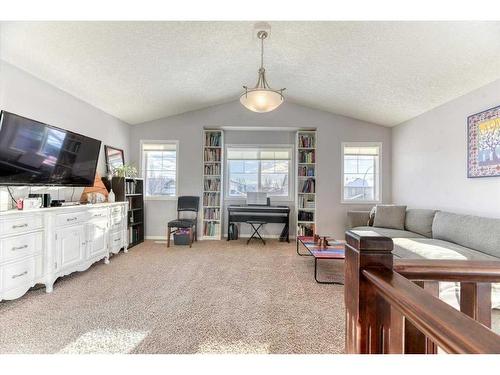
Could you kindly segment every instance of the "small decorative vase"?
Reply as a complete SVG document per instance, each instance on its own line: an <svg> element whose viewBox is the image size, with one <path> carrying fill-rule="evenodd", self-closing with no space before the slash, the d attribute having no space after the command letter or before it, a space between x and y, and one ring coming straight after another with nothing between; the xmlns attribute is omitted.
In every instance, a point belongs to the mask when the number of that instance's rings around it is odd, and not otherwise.
<svg viewBox="0 0 500 375"><path fill-rule="evenodd" d="M111 203L115 202L115 194L112 189L111 189L108 195L108 202Z"/></svg>

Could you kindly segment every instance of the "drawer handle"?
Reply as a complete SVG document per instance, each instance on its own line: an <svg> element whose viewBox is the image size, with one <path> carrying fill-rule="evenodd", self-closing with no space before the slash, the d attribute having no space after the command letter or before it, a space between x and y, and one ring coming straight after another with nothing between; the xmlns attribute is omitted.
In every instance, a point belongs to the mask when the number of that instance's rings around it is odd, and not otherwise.
<svg viewBox="0 0 500 375"><path fill-rule="evenodd" d="M21 277L28 274L28 271L25 271L19 274L13 275L12 276L11 278L13 279L17 279L15 278Z"/></svg>
<svg viewBox="0 0 500 375"><path fill-rule="evenodd" d="M116 239L114 239L114 242L120 241L120 238Z"/></svg>
<svg viewBox="0 0 500 375"><path fill-rule="evenodd" d="M101 217L104 215L102 214L95 214L92 216L97 217Z"/></svg>
<svg viewBox="0 0 500 375"><path fill-rule="evenodd" d="M77 220L77 217L72 217L74 218L68 218L67 221L68 222L72 221Z"/></svg>
<svg viewBox="0 0 500 375"><path fill-rule="evenodd" d="M12 229L27 227L29 225L26 223L22 224L14 225L13 224Z"/></svg>
<svg viewBox="0 0 500 375"><path fill-rule="evenodd" d="M28 248L28 247L27 243L26 245L16 247L12 247L11 251L14 251L23 249Z"/></svg>

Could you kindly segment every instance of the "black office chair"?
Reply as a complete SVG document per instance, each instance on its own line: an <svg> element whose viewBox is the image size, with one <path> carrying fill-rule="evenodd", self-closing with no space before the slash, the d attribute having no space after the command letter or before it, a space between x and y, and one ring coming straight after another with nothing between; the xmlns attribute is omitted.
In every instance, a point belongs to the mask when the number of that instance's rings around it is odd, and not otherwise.
<svg viewBox="0 0 500 375"><path fill-rule="evenodd" d="M173 220L168 223L167 238L167 247L171 246L170 245L170 237L173 228L178 229L189 229L190 238L190 242L189 246L192 247L193 237L196 242L197 240L197 227L199 204L199 197L195 196L182 196L178 198L177 209L177 219ZM181 213L188 212L194 213L194 218L181 218Z"/></svg>
<svg viewBox="0 0 500 375"><path fill-rule="evenodd" d="M260 239L264 245L266 244L264 239L261 236L259 232L259 230L263 225L267 224L266 222L262 221L247 221L246 223L251 225L252 228L254 232L253 233L249 239L247 241L247 246L253 238L257 239Z"/></svg>

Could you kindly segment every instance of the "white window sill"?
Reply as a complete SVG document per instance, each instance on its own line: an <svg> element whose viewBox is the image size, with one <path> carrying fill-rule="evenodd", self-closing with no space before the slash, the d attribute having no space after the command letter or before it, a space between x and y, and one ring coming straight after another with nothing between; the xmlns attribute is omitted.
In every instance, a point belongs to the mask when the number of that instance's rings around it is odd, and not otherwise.
<svg viewBox="0 0 500 375"><path fill-rule="evenodd" d="M382 201L346 201L342 200L340 203L344 205L373 205L382 204Z"/></svg>
<svg viewBox="0 0 500 375"><path fill-rule="evenodd" d="M144 200L147 201L171 201L176 200L179 198L176 196L144 196Z"/></svg>

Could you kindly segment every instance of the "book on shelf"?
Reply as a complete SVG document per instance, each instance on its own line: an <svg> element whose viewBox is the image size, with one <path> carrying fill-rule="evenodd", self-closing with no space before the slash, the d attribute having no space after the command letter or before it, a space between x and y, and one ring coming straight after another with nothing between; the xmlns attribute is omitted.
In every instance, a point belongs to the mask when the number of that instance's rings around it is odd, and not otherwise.
<svg viewBox="0 0 500 375"><path fill-rule="evenodd" d="M221 148L213 149L209 148L205 148L204 153L204 161L207 162L220 162L221 160Z"/></svg>
<svg viewBox="0 0 500 375"><path fill-rule="evenodd" d="M299 134L298 139L298 147L301 148L314 148L315 146L315 135L311 134Z"/></svg>
<svg viewBox="0 0 500 375"><path fill-rule="evenodd" d="M221 186L219 178L205 178L204 183L204 190L209 192L216 191L214 192L220 191L220 186Z"/></svg>
<svg viewBox="0 0 500 375"><path fill-rule="evenodd" d="M205 146L214 147L220 147L221 145L221 132L206 132L205 135Z"/></svg>
<svg viewBox="0 0 500 375"><path fill-rule="evenodd" d="M129 242L128 240L129 244L133 244L138 241L139 241L140 237L140 235L139 228L131 227L129 229L128 227Z"/></svg>
<svg viewBox="0 0 500 375"><path fill-rule="evenodd" d="M221 164L219 163L217 164L208 164L204 165L204 175L215 175L217 176L221 174Z"/></svg>
<svg viewBox="0 0 500 375"><path fill-rule="evenodd" d="M313 178L308 178L307 180L303 181L300 182L299 187L299 192L304 193L315 193L315 179Z"/></svg>
<svg viewBox="0 0 500 375"><path fill-rule="evenodd" d="M298 169L298 176L302 177L306 177L309 176L314 177L315 175L315 166L299 166Z"/></svg>
<svg viewBox="0 0 500 375"><path fill-rule="evenodd" d="M220 218L220 208L204 208L204 219L215 220L219 220Z"/></svg>
<svg viewBox="0 0 500 375"><path fill-rule="evenodd" d="M311 164L315 163L315 150L299 150L299 163L311 163Z"/></svg>
<svg viewBox="0 0 500 375"><path fill-rule="evenodd" d="M315 207L315 199L313 195L299 195L298 198L298 206L300 210L300 208L307 209L314 209Z"/></svg>
<svg viewBox="0 0 500 375"><path fill-rule="evenodd" d="M204 225L204 232L203 230L204 236L213 237L218 235L219 225L220 227L219 223L215 222L205 222Z"/></svg>
<svg viewBox="0 0 500 375"><path fill-rule="evenodd" d="M314 225L312 224L299 224L297 230L297 235L300 236L313 236L314 234Z"/></svg>
<svg viewBox="0 0 500 375"><path fill-rule="evenodd" d="M220 193L216 192L206 192L204 193L203 194L203 206L219 206L220 204Z"/></svg>
<svg viewBox="0 0 500 375"><path fill-rule="evenodd" d="M303 211L299 210L298 213L298 221L314 221L314 212L307 211Z"/></svg>

